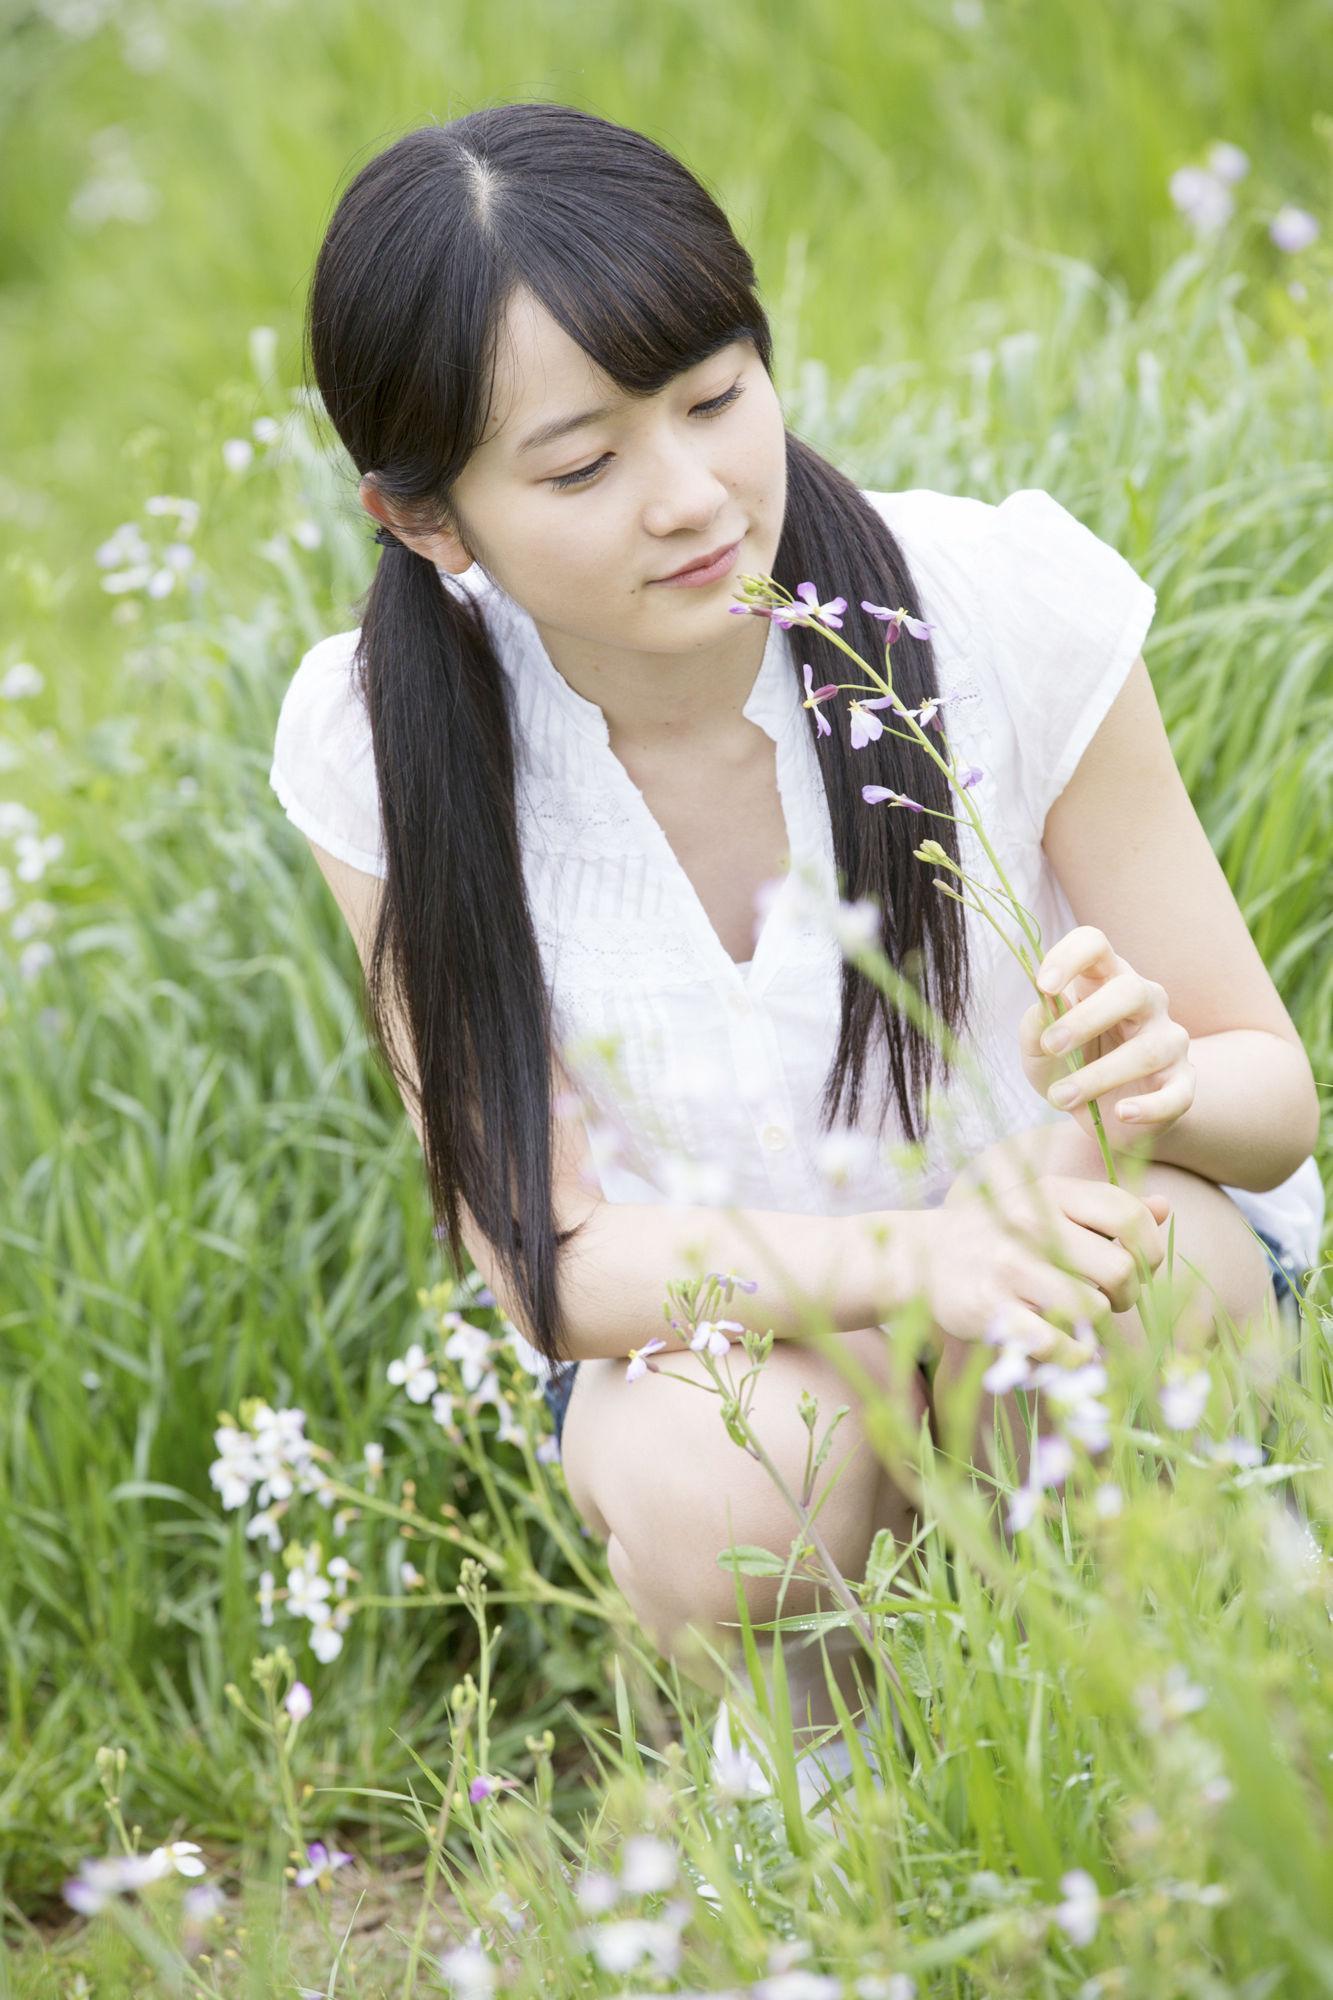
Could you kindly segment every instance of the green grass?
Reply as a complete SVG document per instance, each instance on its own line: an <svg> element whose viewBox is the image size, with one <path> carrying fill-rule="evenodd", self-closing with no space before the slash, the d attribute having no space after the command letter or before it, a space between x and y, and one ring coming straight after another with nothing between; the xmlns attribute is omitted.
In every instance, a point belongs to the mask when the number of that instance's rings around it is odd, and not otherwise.
<svg viewBox="0 0 1333 2000"><path fill-rule="evenodd" d="M410 1945L419 1917L465 1935L501 1885L528 1911L505 1990L627 1990L577 1948L571 1876L648 1830L677 1851L687 1917L676 1971L624 1975L639 1990L757 1989L803 1966L870 2000L894 1971L931 1995L1301 1995L1333 1991L1329 1582L1300 1559L1296 1507L1326 1548L1332 1511L1328 1278L1312 1285L1296 1371L1277 1388L1268 1467L1231 1471L1157 1435L1150 1380L1112 1381L1119 1516L1098 1515L1092 1476L1071 1478L1067 1513L1005 1544L957 1465L925 1464L921 1549L871 1570L881 1642L913 1694L907 1753L883 1742L883 1787L862 1778L838 1836L795 1813L788 1750L784 1797L725 1809L708 1795L709 1704L644 1645L538 1444L548 1419L514 1371L524 1445L476 1436L456 1451L384 1373L456 1293L432 1231L414 1134L365 1047L351 939L265 781L278 699L303 649L351 616L374 555L346 466L325 461L295 392L302 296L323 224L345 175L405 128L492 100L558 96L650 130L709 180L753 250L774 320L788 421L865 486L979 493L1043 485L1125 553L1160 593L1146 654L1189 790L1327 1093L1333 1035L1329 240L1285 258L1263 228L1284 200L1328 217L1330 50L1317 4L998 9L969 27L944 7L794 6L783 16L681 3L648 15L617 0L603 8L162 7L163 66L145 74L124 61L120 8L84 40L35 11L8 18L0 93L15 161L0 230L0 451L6 626L0 665L37 664L43 691L0 705L0 789L65 846L0 921L49 901L54 961L25 978L18 939L0 961L0 1887L7 1943L0 1994L295 1993L300 1984L355 1995L441 1990L438 1930ZM260 1548L208 1483L217 1415L255 1397L295 1407L364 1503L339 1544L362 1573L342 1654L323 1665L292 1618L259 1624ZM197 1840L230 1904L190 1977L119 1928L155 1911L170 1939L181 1881L83 1924L59 1897L78 1861L116 1847L96 1753L122 1745L121 1811L145 1843ZM188 585L159 600L104 592L95 551L126 521L161 547L177 530L144 503L164 493L199 503ZM1217 137L1243 145L1255 163L1222 239L1196 247L1165 182ZM117 125L159 205L150 219L81 226L95 136ZM316 1705L286 1750L270 1729L252 1664L284 1642ZM1260 1436L1253 1367L1220 1354L1207 1429ZM293 1845L320 1837L357 1854L329 1897L282 1886ZM1085 1948L1048 1918L1073 1867L1110 1897ZM1175 1665L1206 1702L1154 1730L1142 1695ZM267 416L283 438L232 473L221 448ZM339 1954L354 1882L389 1919ZM329 1515L306 1496L283 1527L329 1541ZM481 1769L519 1782L476 1807L465 1785ZM376 1496L445 1532L405 1539ZM385 1444L384 1479L366 1496L362 1446ZM485 1723L467 1707L468 1676L495 1704Z"/></svg>

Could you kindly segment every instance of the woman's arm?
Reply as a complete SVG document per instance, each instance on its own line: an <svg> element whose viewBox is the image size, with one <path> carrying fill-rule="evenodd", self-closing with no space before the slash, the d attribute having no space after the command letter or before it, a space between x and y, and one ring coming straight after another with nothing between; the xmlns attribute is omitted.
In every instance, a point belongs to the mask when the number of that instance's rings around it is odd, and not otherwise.
<svg viewBox="0 0 1333 2000"><path fill-rule="evenodd" d="M758 1282L754 1294L737 1289L718 1314L760 1332L771 1328L777 1339L800 1337L808 1313L822 1308L837 1331L850 1331L884 1321L914 1293L915 1248L920 1230L935 1218L929 1211L905 1209L837 1217L758 1209L725 1210L704 1206L612 1203L602 1200L589 1212L584 1229L562 1252L561 1286L571 1329L573 1358L622 1356L658 1337L673 1351L687 1344L667 1324L663 1311L666 1282L719 1272Z"/></svg>

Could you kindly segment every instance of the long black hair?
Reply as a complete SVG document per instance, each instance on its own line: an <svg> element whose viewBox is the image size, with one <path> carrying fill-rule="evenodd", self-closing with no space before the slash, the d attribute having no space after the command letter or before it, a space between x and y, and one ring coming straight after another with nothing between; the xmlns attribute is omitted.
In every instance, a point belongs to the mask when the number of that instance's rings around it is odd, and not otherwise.
<svg viewBox="0 0 1333 2000"><path fill-rule="evenodd" d="M626 394L651 394L738 338L751 338L771 378L772 341L751 261L713 197L676 158L643 134L563 104L505 103L409 132L361 168L342 195L316 257L305 331L318 396L359 475L371 474L393 519L422 533L460 526L450 495L488 423L492 364L509 299L524 287ZM372 736L388 875L365 971L373 1045L400 1087L417 1097L435 1223L461 1271L460 1198L503 1266L528 1336L551 1363L570 1358L558 1287L558 1253L578 1230L557 1231L552 1199L555 1146L551 1005L525 894L516 812L514 747L505 681L478 604L444 584L433 562L381 531L382 553L364 600L356 670ZM930 759L888 733L856 752L840 727L818 742L841 894L875 901L885 953L953 1033L969 1007L963 908L930 890L929 873L911 854L925 824L957 860L955 825L862 802L861 783L876 782L948 812L950 787ZM866 660L883 661L884 627L860 608L861 598L922 615L905 557L885 522L848 477L787 431L787 506L772 575L790 593L804 579L849 598L842 635ZM871 982L844 962L839 1040L821 1105L826 1130L846 1095L848 1123L857 1123L870 1030L882 1021L894 1098L909 1141L922 1137L921 1100L945 1054ZM893 649L895 689L910 707L938 691L932 645L903 630ZM419 1094L390 1032L390 1004L406 1023Z"/></svg>

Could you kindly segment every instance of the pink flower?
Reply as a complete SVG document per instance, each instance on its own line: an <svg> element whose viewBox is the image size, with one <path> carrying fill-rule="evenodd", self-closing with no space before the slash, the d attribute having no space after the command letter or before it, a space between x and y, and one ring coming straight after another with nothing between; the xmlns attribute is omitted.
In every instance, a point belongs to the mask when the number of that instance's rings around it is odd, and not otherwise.
<svg viewBox="0 0 1333 2000"><path fill-rule="evenodd" d="M926 808L904 795L881 785L867 784L862 787L862 796L864 801L871 804L887 801L896 806L900 805L917 812L924 812Z"/></svg>
<svg viewBox="0 0 1333 2000"><path fill-rule="evenodd" d="M662 1338L656 1337L641 1348L630 1350L630 1357L625 1376L626 1382L633 1382L649 1371L656 1372L656 1365L645 1357L665 1347L666 1343Z"/></svg>
<svg viewBox="0 0 1333 2000"><path fill-rule="evenodd" d="M813 709L818 734L831 735L831 726L826 718L820 712L816 704L837 694L838 688L836 684L827 684L815 690L812 685L813 675L811 663L804 663L803 670L806 698L801 706Z"/></svg>
<svg viewBox="0 0 1333 2000"><path fill-rule="evenodd" d="M1280 208L1269 225L1270 240L1281 250L1288 253L1296 253L1306 248L1315 241L1320 232L1318 221L1310 212L1289 204Z"/></svg>
<svg viewBox="0 0 1333 2000"><path fill-rule="evenodd" d="M850 741L852 749L859 749L869 742L882 736L884 726L877 716L867 712L888 706L895 701L891 694L866 701L852 699L849 704L851 722Z"/></svg>
<svg viewBox="0 0 1333 2000"><path fill-rule="evenodd" d="M1168 182L1169 195L1174 206L1202 234L1211 234L1221 229L1230 218L1234 209L1234 201L1226 181L1213 172L1190 164L1175 171Z"/></svg>
<svg viewBox="0 0 1333 2000"><path fill-rule="evenodd" d="M352 1862L353 1856L349 1853L335 1850L331 1852L321 1840L308 1844L307 1857L309 1865L299 1870L295 1878L297 1886L306 1886L317 1881L321 1888L328 1887L331 1875L335 1870Z"/></svg>
<svg viewBox="0 0 1333 2000"><path fill-rule="evenodd" d="M294 1721L300 1721L309 1715L313 1705L311 1691L304 1682L296 1680L288 1692L284 1701L284 1707Z"/></svg>
<svg viewBox="0 0 1333 2000"><path fill-rule="evenodd" d="M717 1271L706 1273L707 1277L714 1279L725 1286L728 1302L732 1287L740 1289L752 1294L758 1290L758 1281L743 1279L734 1273Z"/></svg>
<svg viewBox="0 0 1333 2000"><path fill-rule="evenodd" d="M821 623L835 630L842 629L843 620L840 614L846 609L847 601L842 595L821 604L814 582L805 581L798 585L795 596L804 602L774 607L771 614L774 621L784 630L798 624Z"/></svg>
<svg viewBox="0 0 1333 2000"><path fill-rule="evenodd" d="M715 1358L721 1358L728 1353L731 1343L724 1329L744 1334L745 1329L741 1323L725 1320L702 1320L698 1325L689 1343L691 1351L705 1351Z"/></svg>
<svg viewBox="0 0 1333 2000"><path fill-rule="evenodd" d="M933 622L911 616L901 607L893 609L862 600L861 608L873 617L887 623L886 644L891 645L897 640L901 629L905 627L911 635L919 639L927 639L935 628Z"/></svg>

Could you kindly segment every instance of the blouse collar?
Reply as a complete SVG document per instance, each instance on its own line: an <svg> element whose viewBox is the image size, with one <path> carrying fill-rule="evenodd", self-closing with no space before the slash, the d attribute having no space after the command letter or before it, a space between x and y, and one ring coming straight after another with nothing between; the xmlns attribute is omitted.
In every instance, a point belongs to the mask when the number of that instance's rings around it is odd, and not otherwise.
<svg viewBox="0 0 1333 2000"><path fill-rule="evenodd" d="M511 668L522 679L526 674L541 686L574 729L598 745L609 746L609 728L602 708L576 691L559 672L542 643L533 619L486 577L476 563L465 572L450 578L471 596L485 596L504 611L517 645ZM798 710L790 635L771 620L764 650L753 685L741 712L777 742Z"/></svg>

